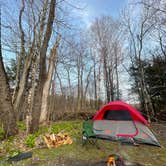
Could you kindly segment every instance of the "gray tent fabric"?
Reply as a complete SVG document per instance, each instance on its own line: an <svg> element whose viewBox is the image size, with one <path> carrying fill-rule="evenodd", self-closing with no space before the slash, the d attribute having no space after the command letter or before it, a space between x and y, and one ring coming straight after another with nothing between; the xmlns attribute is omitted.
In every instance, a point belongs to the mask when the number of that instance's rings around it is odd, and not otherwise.
<svg viewBox="0 0 166 166"><path fill-rule="evenodd" d="M148 127L143 124L139 122L135 122L136 126L138 129L138 133L134 138L135 141L139 143L143 142L144 143L155 145L160 146L160 145L158 141L152 132Z"/></svg>
<svg viewBox="0 0 166 166"><path fill-rule="evenodd" d="M101 134L101 135L116 136L120 134L133 135L137 132L137 130L133 122L134 121L120 121L104 120L96 120L98 121L94 121L93 126L94 132L96 135Z"/></svg>
<svg viewBox="0 0 166 166"><path fill-rule="evenodd" d="M129 142L134 143L132 142L149 144L159 146L161 145L159 143L153 134L149 129L148 127L143 124L139 122L130 120L129 121L125 121L107 120L95 120L93 123L93 131L95 135L99 138L108 139L118 141L118 140L124 142Z"/></svg>

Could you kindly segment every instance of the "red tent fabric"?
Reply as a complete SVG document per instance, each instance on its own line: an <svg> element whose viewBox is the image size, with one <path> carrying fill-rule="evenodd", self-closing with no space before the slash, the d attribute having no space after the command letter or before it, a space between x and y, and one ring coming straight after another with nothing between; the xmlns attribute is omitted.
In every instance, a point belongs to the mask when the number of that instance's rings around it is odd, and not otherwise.
<svg viewBox="0 0 166 166"><path fill-rule="evenodd" d="M133 121L138 121L146 125L148 125L149 124L147 120L145 120L145 118L141 115L139 111L138 111L132 106L124 102L120 101L115 101L111 102L102 107L98 112L94 115L93 120L103 120L103 117L105 113L108 109L109 111L113 110L116 111L125 110L129 112L131 116Z"/></svg>

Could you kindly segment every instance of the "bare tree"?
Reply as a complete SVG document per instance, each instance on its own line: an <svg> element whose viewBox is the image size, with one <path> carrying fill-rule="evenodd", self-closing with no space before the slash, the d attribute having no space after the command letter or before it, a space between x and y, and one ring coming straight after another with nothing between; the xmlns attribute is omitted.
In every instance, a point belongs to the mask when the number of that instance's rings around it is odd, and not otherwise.
<svg viewBox="0 0 166 166"><path fill-rule="evenodd" d="M53 48L51 50L49 59L49 63L47 75L44 85L43 89L42 102L41 108L40 121L41 123L45 123L47 119L48 110L47 107L48 102L47 104L50 88L51 82L54 69L55 61L57 54L57 49L59 45L60 39L60 37L57 37L56 41Z"/></svg>
<svg viewBox="0 0 166 166"><path fill-rule="evenodd" d="M100 52L99 56L102 62L103 66L104 83L105 87L105 91L107 102L115 100L115 90L114 92L115 86L115 73L118 77L117 72L118 74L117 68L119 63L117 61L120 59L116 58L120 55L119 52L120 48L115 48L115 46L118 47L120 47L119 40L117 40L119 36L118 36L120 27L119 29L120 24L112 19L111 17L107 16L99 18L95 21L91 28L94 35L93 35L95 39L96 45L96 49ZM117 86L115 87L119 89L119 86ZM119 90L117 90L117 93L119 93Z"/></svg>
<svg viewBox="0 0 166 166"><path fill-rule="evenodd" d="M130 42L130 52L129 54L133 67L137 65L140 77L140 80L138 80L137 85L140 89L139 90L140 99L142 100L149 122L151 120L150 115L151 113L153 117L154 115L154 110L151 98L149 94L148 88L145 81L144 67L143 64L144 55L145 41L150 33L154 26L154 24L149 24L149 19L151 19L151 13L143 8L140 19L139 19L137 23L135 25L131 17L131 12L130 15L126 12L124 15L125 20L124 23L125 27L126 25L126 29L128 32L129 37L128 38Z"/></svg>
<svg viewBox="0 0 166 166"><path fill-rule="evenodd" d="M13 48L13 44L17 46L17 58L18 60L16 83L13 99L14 109L18 112L17 114L18 120L23 111L27 115L27 124L29 128L27 132L33 132L38 129L40 113L41 115L41 124L47 119L47 101L49 94L50 86L55 65L54 64L56 56L56 51L59 44L56 32L57 28L56 24L59 23L56 15L55 14L56 9L60 6L61 0L58 4L56 0L28 1L22 0L20 9L19 14L18 23L16 20L15 25L7 26L13 35L13 32L17 37L14 42L8 43L8 47ZM48 52L51 47L52 43L56 43L55 44L50 54ZM28 109L27 110L23 110L23 105L27 105ZM29 103L23 103L23 101L28 102ZM48 64L47 62L48 58L49 60ZM60 27L58 24L58 28ZM17 32L16 27L18 30Z"/></svg>
<svg viewBox="0 0 166 166"><path fill-rule="evenodd" d="M17 134L16 120L15 113L13 108L11 95L8 80L7 82L7 77L4 66L3 61L2 55L1 38L1 10L0 13L0 96L1 94L0 103L0 119L3 127L4 133L4 137L7 138L9 136Z"/></svg>

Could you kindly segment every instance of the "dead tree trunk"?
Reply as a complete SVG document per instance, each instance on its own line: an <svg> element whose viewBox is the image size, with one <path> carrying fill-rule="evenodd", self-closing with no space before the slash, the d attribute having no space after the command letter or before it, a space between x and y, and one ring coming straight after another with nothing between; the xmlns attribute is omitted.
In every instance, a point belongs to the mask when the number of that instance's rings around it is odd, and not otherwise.
<svg viewBox="0 0 166 166"><path fill-rule="evenodd" d="M47 102L49 94L50 87L53 73L54 69L55 61L57 54L57 49L59 45L59 42L60 38L58 36L54 46L51 50L50 54L49 63L47 75L46 80L44 84L43 90L42 101L41 110L40 119L40 123L42 123L42 124L46 123L47 117L47 113L48 111L47 106Z"/></svg>
<svg viewBox="0 0 166 166"><path fill-rule="evenodd" d="M48 44L50 40L53 28L53 24L55 16L55 10L56 0L51 0L50 4L49 9L48 19L46 29L44 36L43 42L42 42L40 50L40 54L39 71L39 84L36 93L37 93L36 95L38 96L36 100L37 100L38 104L36 102L35 107L37 113L38 111L38 116L41 118L38 118L34 117L34 122L32 123L36 124L40 122L38 121L44 121L44 115L43 110L41 114L41 111L43 94L43 90L44 86L46 86L45 82L47 78L46 67L46 53L48 48Z"/></svg>
<svg viewBox="0 0 166 166"><path fill-rule="evenodd" d="M52 32L54 19L55 17L55 10L56 0L51 0L50 4L50 8L49 13L47 25L45 35L44 33L44 37L40 51L40 65L39 63L40 69L39 78L41 86L42 85L44 85L45 81L47 76L45 75L47 74L46 69L46 54L48 46L48 44L50 40Z"/></svg>

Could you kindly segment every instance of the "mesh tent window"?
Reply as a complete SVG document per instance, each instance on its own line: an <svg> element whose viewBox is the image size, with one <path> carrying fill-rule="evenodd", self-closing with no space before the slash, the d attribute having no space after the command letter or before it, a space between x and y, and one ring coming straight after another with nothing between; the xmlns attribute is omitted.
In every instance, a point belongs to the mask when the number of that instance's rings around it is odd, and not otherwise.
<svg viewBox="0 0 166 166"><path fill-rule="evenodd" d="M106 111L105 112L103 118L105 120L123 120L128 121L132 120L132 118L129 112L130 111L124 110L108 110Z"/></svg>

